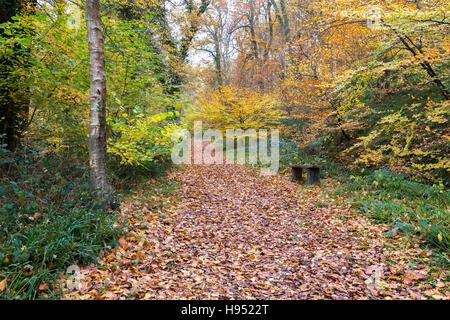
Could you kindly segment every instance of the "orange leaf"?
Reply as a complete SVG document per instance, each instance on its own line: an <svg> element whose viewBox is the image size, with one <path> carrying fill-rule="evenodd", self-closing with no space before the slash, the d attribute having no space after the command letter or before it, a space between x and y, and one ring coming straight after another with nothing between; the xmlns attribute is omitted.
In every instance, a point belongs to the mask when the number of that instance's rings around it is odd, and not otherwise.
<svg viewBox="0 0 450 320"><path fill-rule="evenodd" d="M5 279L1 281L0 282L0 292L5 290L6 288L6 279Z"/></svg>
<svg viewBox="0 0 450 320"><path fill-rule="evenodd" d="M127 246L127 242L124 238L120 238L118 241L120 245L122 248L126 248Z"/></svg>
<svg viewBox="0 0 450 320"><path fill-rule="evenodd" d="M49 288L49 285L45 283L41 283L39 286L39 290L45 290Z"/></svg>

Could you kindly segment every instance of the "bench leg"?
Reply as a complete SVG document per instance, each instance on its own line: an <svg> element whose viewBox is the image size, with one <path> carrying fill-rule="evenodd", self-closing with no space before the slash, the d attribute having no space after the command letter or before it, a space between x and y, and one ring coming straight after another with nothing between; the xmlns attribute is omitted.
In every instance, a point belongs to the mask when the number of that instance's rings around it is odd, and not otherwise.
<svg viewBox="0 0 450 320"><path fill-rule="evenodd" d="M292 172L294 180L297 181L302 181L303 179L303 169L301 168L292 168Z"/></svg>
<svg viewBox="0 0 450 320"><path fill-rule="evenodd" d="M308 169L307 172L307 183L308 185L315 184L320 182L320 169L315 169L315 168L313 169Z"/></svg>

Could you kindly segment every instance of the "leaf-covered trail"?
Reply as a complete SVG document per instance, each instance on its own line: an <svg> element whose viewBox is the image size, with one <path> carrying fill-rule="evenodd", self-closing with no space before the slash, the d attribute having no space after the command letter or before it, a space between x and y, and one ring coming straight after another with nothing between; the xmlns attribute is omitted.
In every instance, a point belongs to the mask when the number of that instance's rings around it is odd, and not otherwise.
<svg viewBox="0 0 450 320"><path fill-rule="evenodd" d="M84 287L79 291L68 293L65 298L86 299L91 298L190 299L303 299L326 298L330 299L391 298L421 298L419 291L424 287L412 287L429 271L421 267L414 271L406 289L403 276L393 276L398 272L405 272L388 266L387 260L401 261L406 256L421 249L415 248L391 252L385 248L382 225L374 225L364 218L337 206L321 208L316 206L318 187L300 189L298 185L281 176L264 177L255 172L240 166L226 165L222 166L190 166L175 174L182 200L175 206L162 212L152 212L144 208L126 207L123 212L132 216L135 210L144 211L145 220L131 218L135 228L126 238L121 240L121 247L112 250L100 261L102 267L92 266L84 269Z"/></svg>

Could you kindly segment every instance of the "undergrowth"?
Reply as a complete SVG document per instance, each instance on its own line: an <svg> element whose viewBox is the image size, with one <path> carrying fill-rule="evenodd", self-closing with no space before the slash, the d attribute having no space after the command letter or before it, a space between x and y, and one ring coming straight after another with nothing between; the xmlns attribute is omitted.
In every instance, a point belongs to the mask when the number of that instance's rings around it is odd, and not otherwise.
<svg viewBox="0 0 450 320"><path fill-rule="evenodd" d="M449 206L450 200L450 191L441 185L429 185L413 181L408 176L392 173L386 170L378 170L361 175L352 175L332 193L336 195L343 196L349 200L354 208L378 222L392 224L392 233L401 232L407 235L417 235L424 239L429 245L442 251L448 251L450 247L450 210Z"/></svg>
<svg viewBox="0 0 450 320"><path fill-rule="evenodd" d="M87 264L94 261L102 249L109 247L122 232L122 223L114 213L105 211L99 198L90 188L87 168L71 156L58 154L48 154L36 149L23 151L14 155L9 154L4 148L0 149L2 176L0 181L0 281L3 287L0 291L0 298L9 299L20 299L53 298L58 296L59 292L54 284L58 274L65 271L67 267L73 264Z"/></svg>

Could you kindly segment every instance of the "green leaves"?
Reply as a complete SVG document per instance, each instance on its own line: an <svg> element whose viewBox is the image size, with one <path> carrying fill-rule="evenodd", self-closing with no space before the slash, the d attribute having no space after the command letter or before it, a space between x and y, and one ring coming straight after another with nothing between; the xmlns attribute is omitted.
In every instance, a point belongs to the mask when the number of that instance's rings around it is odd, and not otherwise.
<svg viewBox="0 0 450 320"><path fill-rule="evenodd" d="M126 114L122 115L122 119L109 119L114 136L109 139L108 144L108 148L109 152L116 155L121 159L121 163L132 166L141 166L145 169L156 157L160 158L169 158L172 145L170 133L178 127L169 124L166 120L173 116L172 112L149 114L136 112L129 116Z"/></svg>
<svg viewBox="0 0 450 320"><path fill-rule="evenodd" d="M353 204L362 212L378 221L385 223L393 223L392 229L398 229L413 236L417 233L431 245L445 251L450 246L450 222L448 212L448 204L450 200L450 193L441 186L437 185L431 186L412 181L405 175L398 175L385 170L379 170L364 176L351 176L347 183L341 186L341 192L350 191L353 197Z"/></svg>
<svg viewBox="0 0 450 320"><path fill-rule="evenodd" d="M49 289L46 293L58 294L53 286L56 276L69 265L76 262L87 263L94 261L102 248L120 233L121 225L116 216L101 209L97 202L97 195L89 189L87 168L76 164L73 158L42 156L42 151L35 154L20 155L26 159L16 155L13 167L15 171L14 181L11 177L0 180L0 266L0 279L6 279L6 286L0 293L1 298L32 299L37 298L40 285Z"/></svg>

